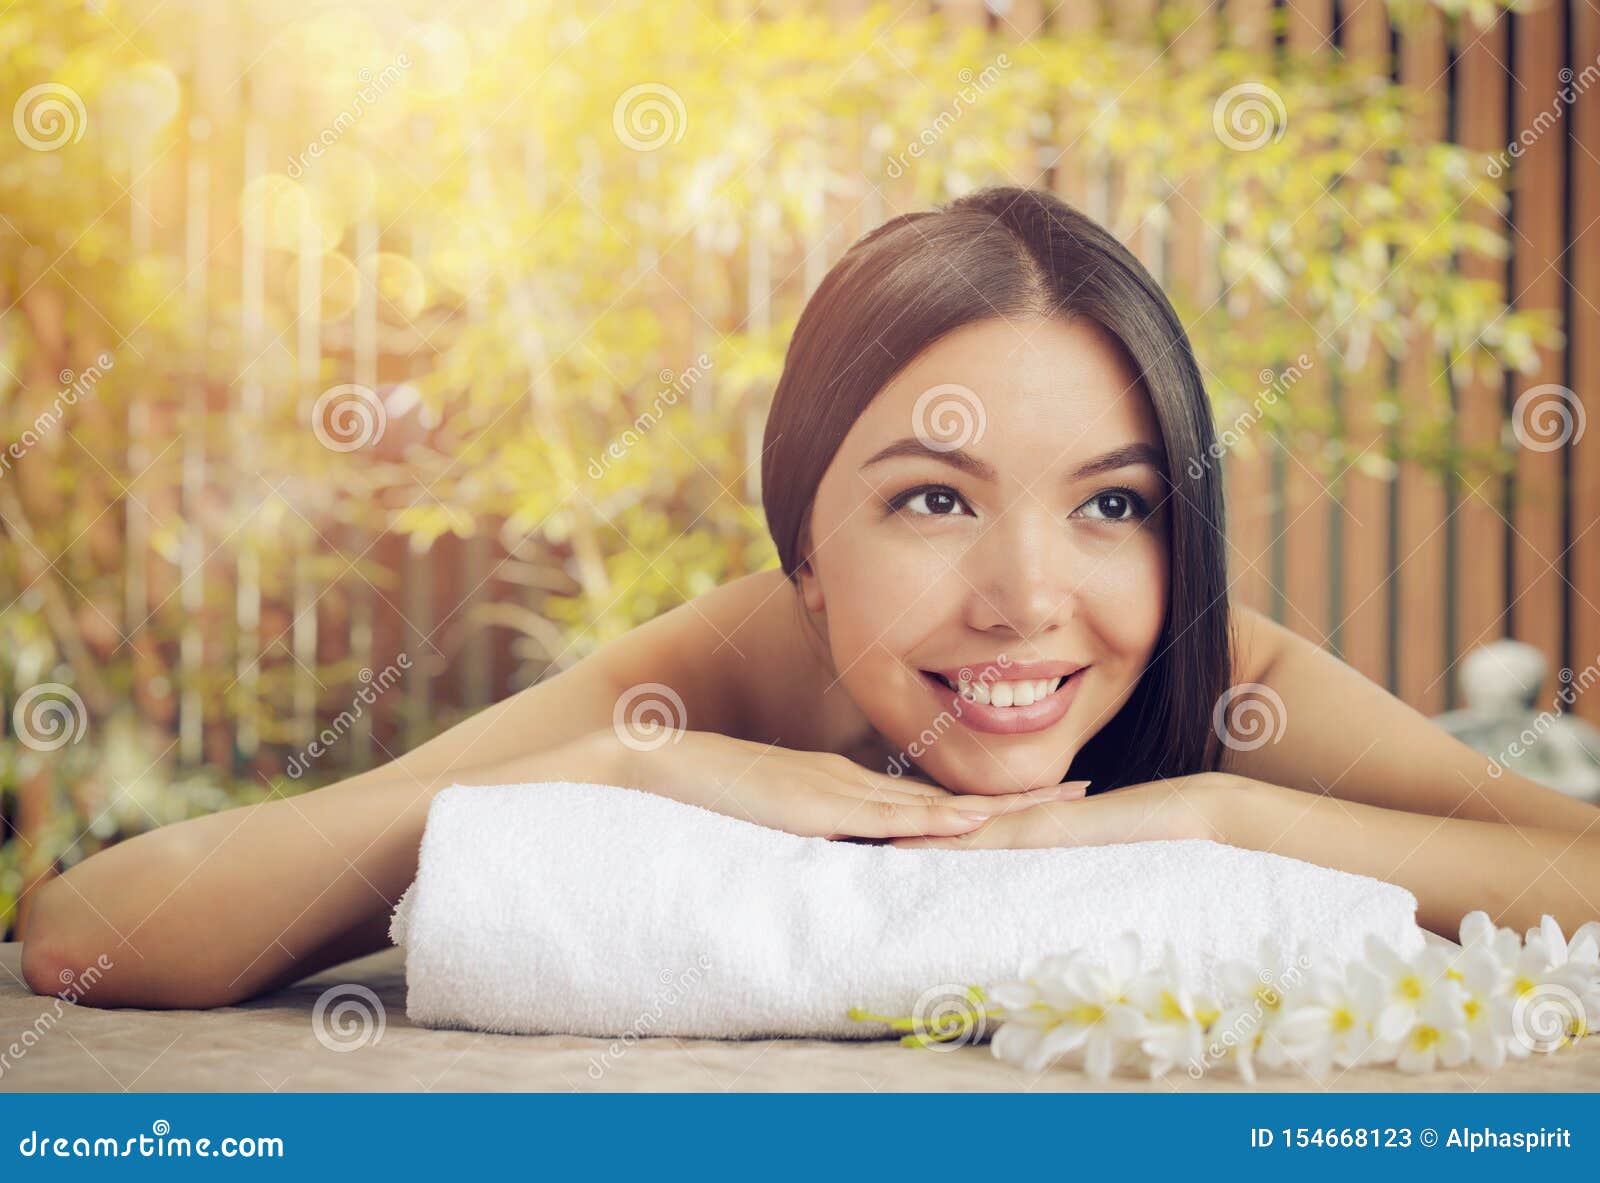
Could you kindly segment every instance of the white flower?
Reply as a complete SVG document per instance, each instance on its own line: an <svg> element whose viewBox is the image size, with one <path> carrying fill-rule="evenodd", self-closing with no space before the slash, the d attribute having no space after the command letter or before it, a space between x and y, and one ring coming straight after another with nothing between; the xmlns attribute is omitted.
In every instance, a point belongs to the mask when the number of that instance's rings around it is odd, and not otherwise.
<svg viewBox="0 0 1600 1183"><path fill-rule="evenodd" d="M1436 1066L1453 1067L1465 1062L1472 1054L1471 1043L1466 1031L1463 1009L1456 994L1439 991L1430 994L1403 1038L1395 1063L1400 1070L1410 1072L1432 1072Z"/></svg>
<svg viewBox="0 0 1600 1183"><path fill-rule="evenodd" d="M1461 994L1459 982L1449 976L1451 955L1436 945L1427 945L1412 959L1404 958L1381 938L1369 933L1365 943L1365 966L1379 978L1383 993L1383 1006L1373 1020L1373 1034L1380 1041L1396 1048L1423 1019L1423 1014L1440 994L1452 1004L1458 1004Z"/></svg>
<svg viewBox="0 0 1600 1183"><path fill-rule="evenodd" d="M1371 1057L1375 1042L1371 1027L1385 1001L1383 984L1377 976L1357 963L1336 971L1321 969L1312 971L1305 989L1297 993L1284 1008L1273 1031L1288 1057L1313 1076L1320 1077L1335 1063L1349 1068Z"/></svg>
<svg viewBox="0 0 1600 1183"><path fill-rule="evenodd" d="M1489 1070L1498 1069L1505 1060L1511 1028L1511 1005L1504 993L1510 975L1506 966L1486 944L1465 947L1449 971L1461 985L1461 1005L1464 1031L1469 1042L1472 1062Z"/></svg>
<svg viewBox="0 0 1600 1183"><path fill-rule="evenodd" d="M1127 931L1114 941L1104 963L1079 952L1049 957L1021 982L1005 983L989 993L1005 1014L991 1044L992 1054L1036 1073L1062 1057L1080 1064L1093 1079L1106 1079L1142 1034L1143 1018L1125 995L1136 978L1140 957L1138 934Z"/></svg>
<svg viewBox="0 0 1600 1183"><path fill-rule="evenodd" d="M1462 918L1460 948L1431 944L1408 958L1374 936L1367 939L1364 959L1342 966L1319 966L1303 954L1290 966L1273 969L1271 942L1264 940L1254 961L1232 961L1216 967L1222 995L1214 999L1195 991L1182 975L1170 943L1157 967L1142 974L1138 934L1124 933L1101 962L1080 951L1047 958L1021 979L991 987L988 1000L1001 1009L991 1051L998 1057L1037 1072L1058 1060L1079 1064L1095 1079L1103 1079L1129 1059L1156 1077L1186 1060L1196 1076L1200 1065L1231 1058L1240 1076L1253 1084L1257 1066L1296 1065L1317 1077L1337 1065L1390 1063L1404 1072L1426 1072L1470 1062L1493 1071L1511 1056L1553 1051L1600 1027L1600 922L1587 922L1568 940L1552 916L1524 934L1492 924L1486 912L1476 910Z"/></svg>
<svg viewBox="0 0 1600 1183"><path fill-rule="evenodd" d="M1174 949L1168 942L1160 968L1139 976L1130 986L1127 996L1143 1015L1143 1034L1139 1044L1148 1061L1146 1067L1151 1078L1165 1073L1178 1063L1201 1064L1204 1059L1205 1031L1221 1012L1214 1001L1192 990L1179 969Z"/></svg>

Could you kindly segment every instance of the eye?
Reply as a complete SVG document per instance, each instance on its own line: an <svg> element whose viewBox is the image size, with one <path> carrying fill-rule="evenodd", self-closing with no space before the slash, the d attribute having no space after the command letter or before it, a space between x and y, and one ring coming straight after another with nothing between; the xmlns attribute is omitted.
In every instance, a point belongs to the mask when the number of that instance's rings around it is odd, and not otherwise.
<svg viewBox="0 0 1600 1183"><path fill-rule="evenodd" d="M1133 489L1117 488L1099 492L1087 502L1083 508L1093 507L1098 513L1091 512L1088 516L1100 520L1115 522L1137 521L1149 516L1150 510L1144 498Z"/></svg>
<svg viewBox="0 0 1600 1183"><path fill-rule="evenodd" d="M913 516L971 516L971 510L955 491L945 486L924 486L903 492L892 499L888 505L893 512L908 508Z"/></svg>

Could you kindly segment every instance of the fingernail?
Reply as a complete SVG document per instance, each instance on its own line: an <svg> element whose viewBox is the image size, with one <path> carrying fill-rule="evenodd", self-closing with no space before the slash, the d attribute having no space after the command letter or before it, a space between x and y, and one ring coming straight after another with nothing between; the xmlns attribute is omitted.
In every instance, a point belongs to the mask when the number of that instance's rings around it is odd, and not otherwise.
<svg viewBox="0 0 1600 1183"><path fill-rule="evenodd" d="M984 813L965 811L958 811L960 817L966 820L980 822L989 820L989 815Z"/></svg>

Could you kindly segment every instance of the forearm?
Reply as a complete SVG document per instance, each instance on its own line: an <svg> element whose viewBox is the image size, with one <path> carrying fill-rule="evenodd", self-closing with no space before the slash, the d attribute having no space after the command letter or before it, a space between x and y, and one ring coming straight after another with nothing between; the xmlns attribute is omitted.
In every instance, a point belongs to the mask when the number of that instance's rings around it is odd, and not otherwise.
<svg viewBox="0 0 1600 1183"><path fill-rule="evenodd" d="M1483 909L1495 923L1522 931L1537 924L1547 912L1569 932L1585 921L1599 918L1593 900L1600 900L1600 826L1579 830L1561 830L1401 811L1234 777L1222 813L1221 831L1230 844L1271 852L1395 883L1410 890L1419 900L1418 923L1454 940L1465 913Z"/></svg>
<svg viewBox="0 0 1600 1183"><path fill-rule="evenodd" d="M63 972L78 974L97 964L98 977L81 1001L96 1006L207 1007L237 1001L296 975L297 967L353 929L377 930L416 872L418 851L429 804L437 792L453 783L478 784L601 776L592 746L568 745L537 753L511 765L490 765L418 778L397 763L308 794L225 811L147 832L95 855L40 889L32 905L23 966L30 986L41 993L60 990Z"/></svg>

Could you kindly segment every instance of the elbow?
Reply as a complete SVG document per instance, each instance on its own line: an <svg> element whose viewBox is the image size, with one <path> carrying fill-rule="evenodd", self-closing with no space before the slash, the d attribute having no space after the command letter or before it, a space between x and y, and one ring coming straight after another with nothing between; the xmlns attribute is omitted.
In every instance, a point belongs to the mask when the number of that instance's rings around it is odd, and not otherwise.
<svg viewBox="0 0 1600 1183"><path fill-rule="evenodd" d="M34 993L96 1008L205 1009L231 1005L248 996L247 991L222 981L217 974L208 972L202 958L172 956L172 950L157 951L160 941L146 942L143 953L117 934L92 903L59 878L35 888L24 932L21 969L25 984Z"/></svg>
<svg viewBox="0 0 1600 1183"><path fill-rule="evenodd" d="M115 994L128 984L128 973L115 974L119 942L114 938L106 939L105 925L58 878L35 888L24 933L21 966L24 984L36 995L57 997L75 1004L94 1006L128 1005Z"/></svg>

